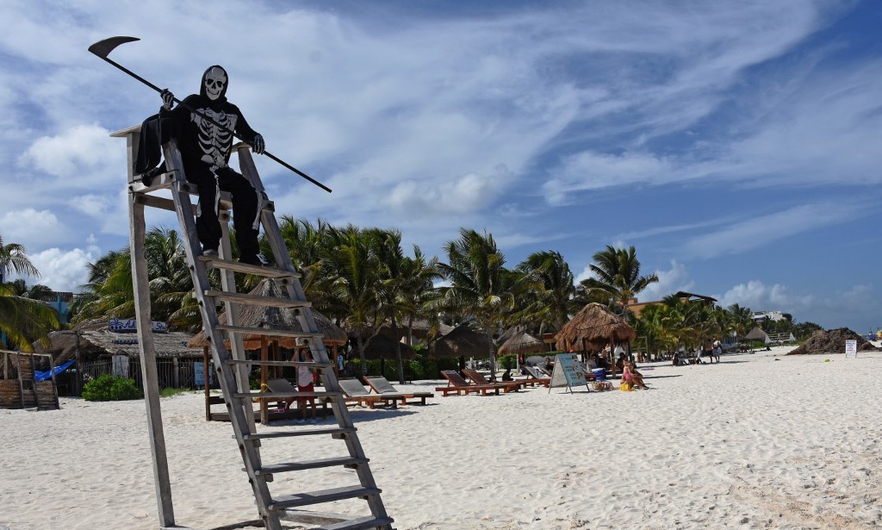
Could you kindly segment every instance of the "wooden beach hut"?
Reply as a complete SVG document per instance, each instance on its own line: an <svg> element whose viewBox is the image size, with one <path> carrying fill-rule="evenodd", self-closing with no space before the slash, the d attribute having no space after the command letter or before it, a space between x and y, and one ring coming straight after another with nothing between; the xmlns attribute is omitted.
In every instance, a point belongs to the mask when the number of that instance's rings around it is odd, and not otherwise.
<svg viewBox="0 0 882 530"><path fill-rule="evenodd" d="M75 366L58 376L57 381L61 395L80 395L84 382L108 373L133 379L139 388L143 388L141 373L139 342L135 333L135 321L114 318L107 321L85 323L71 330L56 331L49 334L49 345L45 346L36 341L33 345L35 352L51 354L56 366L71 360L76 360ZM186 346L193 334L184 332L168 332L164 323L154 321L153 336L157 360L158 380L161 388L195 388L196 382L195 373L202 356Z"/></svg>
<svg viewBox="0 0 882 530"><path fill-rule="evenodd" d="M47 354L28 353L0 350L0 408L14 409L33 408L37 410L59 409L59 401L52 364L52 356ZM51 375L43 381L35 376L38 370L47 372Z"/></svg>
<svg viewBox="0 0 882 530"><path fill-rule="evenodd" d="M627 343L636 339L637 335L633 327L622 317L611 312L604 306L598 303L589 303L567 323L563 326L556 336L556 345L558 350L580 352L584 354L603 349L607 344L612 345Z"/></svg>

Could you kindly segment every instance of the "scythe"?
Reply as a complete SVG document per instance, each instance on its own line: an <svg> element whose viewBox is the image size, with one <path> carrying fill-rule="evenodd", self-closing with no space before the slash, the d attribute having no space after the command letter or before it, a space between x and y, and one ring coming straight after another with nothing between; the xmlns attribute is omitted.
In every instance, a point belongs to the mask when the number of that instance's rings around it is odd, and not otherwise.
<svg viewBox="0 0 882 530"><path fill-rule="evenodd" d="M137 80L159 93L164 91L147 80L107 57L117 47L126 43L140 40L139 38L127 36L116 36L96 42L89 47L88 51ZM267 151L263 151L264 155L300 176L326 191L330 193L331 189ZM231 130L205 114L199 113L203 118L235 135L235 131ZM183 104L178 98L173 98L178 105ZM183 106L192 112L199 112L191 108Z"/></svg>

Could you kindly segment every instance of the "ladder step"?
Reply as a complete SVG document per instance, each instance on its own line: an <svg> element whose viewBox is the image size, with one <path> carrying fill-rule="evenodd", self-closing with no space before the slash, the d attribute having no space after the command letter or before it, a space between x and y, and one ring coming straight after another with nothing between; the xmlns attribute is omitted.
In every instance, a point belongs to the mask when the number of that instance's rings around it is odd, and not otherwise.
<svg viewBox="0 0 882 530"><path fill-rule="evenodd" d="M268 505L268 509L273 511L287 508L310 505L347 499L358 498L364 498L382 493L379 488L357 485L303 493L283 496L273 500Z"/></svg>
<svg viewBox="0 0 882 530"><path fill-rule="evenodd" d="M258 305L285 308L311 307L311 302L304 300L295 300L287 298L270 297L266 297L241 293L235 293L209 290L204 292L204 296L218 299L218 300L244 304Z"/></svg>
<svg viewBox="0 0 882 530"><path fill-rule="evenodd" d="M322 370L328 369L334 366L330 363L321 363L306 361L294 361L272 360L240 359L228 359L223 362L227 365L238 365L242 364L246 365L267 366L280 366L284 367L297 366L305 366ZM217 326L219 330L222 326Z"/></svg>
<svg viewBox="0 0 882 530"><path fill-rule="evenodd" d="M337 437L357 431L354 427L348 428L334 427L336 428L324 428L301 430L287 431L256 433L252 433L243 435L243 439L248 441L279 438L283 438L299 436L320 435L325 435L329 434Z"/></svg>
<svg viewBox="0 0 882 530"><path fill-rule="evenodd" d="M325 458L309 461L285 463L265 465L262 468L255 470L255 474L262 475L285 472L306 470L338 466L350 467L366 463L370 460L363 457L353 457L348 456L342 457Z"/></svg>
<svg viewBox="0 0 882 530"><path fill-rule="evenodd" d="M222 259L218 257L200 256L197 259L214 268L255 275L271 278L300 278L300 274L295 272L288 271L270 267L264 267L233 261Z"/></svg>
<svg viewBox="0 0 882 530"><path fill-rule="evenodd" d="M355 519L347 520L336 523L325 525L315 528L315 530L365 530L375 528L387 527L395 521L390 517L380 517L368 516Z"/></svg>
<svg viewBox="0 0 882 530"><path fill-rule="evenodd" d="M299 338L314 339L323 338L323 334L281 329L247 327L235 326L231 326L219 324L216 329L233 333L253 335L262 335L278 337L282 336Z"/></svg>

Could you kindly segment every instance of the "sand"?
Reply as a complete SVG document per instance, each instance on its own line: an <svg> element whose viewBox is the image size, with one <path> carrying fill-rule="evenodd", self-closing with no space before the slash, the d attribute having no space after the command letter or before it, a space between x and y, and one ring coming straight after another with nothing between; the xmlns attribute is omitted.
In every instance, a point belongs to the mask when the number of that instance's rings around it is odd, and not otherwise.
<svg viewBox="0 0 882 530"><path fill-rule="evenodd" d="M882 352L860 352L855 360L840 354L784 357L787 347L759 353L724 356L720 364L676 367L665 364L642 365L650 390L597 392L533 389L501 396L435 397L428 406L410 406L394 410L351 409L386 507L398 529L755 529L860 529L882 527ZM156 529L158 520L143 401L96 403L63 397L61 411L0 410L0 529ZM205 421L201 394L193 393L161 400L177 525L206 529L258 517L229 424ZM297 439L264 445L264 459L278 461L341 453L342 441L316 442ZM275 485L288 493L357 483L351 470L278 475ZM334 511L366 514L363 500ZM421 391L441 384L437 381L398 387ZM269 429L302 429L290 423Z"/></svg>

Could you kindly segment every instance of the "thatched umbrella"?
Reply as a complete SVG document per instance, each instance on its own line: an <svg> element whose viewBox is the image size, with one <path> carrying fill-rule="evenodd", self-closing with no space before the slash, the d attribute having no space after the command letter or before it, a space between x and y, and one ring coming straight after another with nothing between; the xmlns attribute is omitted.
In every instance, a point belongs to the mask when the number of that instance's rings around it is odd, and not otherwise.
<svg viewBox="0 0 882 530"><path fill-rule="evenodd" d="M498 351L499 355L512 354L522 354L539 353L547 351L545 343L540 339L524 331L520 331L513 335L501 345Z"/></svg>
<svg viewBox="0 0 882 530"><path fill-rule="evenodd" d="M637 335L633 327L622 317L614 314L601 304L597 303L589 303L567 323L563 326L556 336L558 350L563 351L572 350L582 352L596 351L601 349L608 344L619 344L635 340Z"/></svg>
<svg viewBox="0 0 882 530"><path fill-rule="evenodd" d="M296 338L286 335L273 335L271 330L302 332L303 328L291 309L260 305L246 305L240 310L237 325L241 327L258 328L269 332L243 335L244 349L260 349L260 360L270 360L269 345L273 345L273 360L281 360L280 348L293 348L297 347ZM344 330L335 325L326 317L314 311L313 315L318 331L323 334L323 344L334 346L331 361L336 369L337 346L346 344L348 338ZM249 294L265 297L288 298L287 290L281 289L274 279L268 278L261 281ZM202 348L206 368L208 365L208 352L210 344L204 329L187 344L192 348ZM261 421L265 423L268 419L268 406L266 400L261 400ZM268 383L269 371L268 366L262 366L260 378L262 386ZM218 315L218 324L227 324L227 314ZM206 378L205 392L207 401L209 396L208 378ZM274 367L275 376L279 378L279 367ZM224 341L228 346L230 341Z"/></svg>
<svg viewBox="0 0 882 530"><path fill-rule="evenodd" d="M466 324L462 324L435 342L430 351L429 356L436 359L447 358L458 358L473 357L484 358L488 357L491 344L485 335L474 331Z"/></svg>
<svg viewBox="0 0 882 530"><path fill-rule="evenodd" d="M365 348L365 358L373 360L384 359L397 359L397 346L398 342L384 335L377 335L370 340ZM416 350L407 344L400 343L402 355L402 359L414 359L416 356Z"/></svg>
<svg viewBox="0 0 882 530"><path fill-rule="evenodd" d="M238 326L269 330L292 331L302 331L301 324L290 309L267 306L249 305L241 308ZM345 331L331 322L328 318L313 310L313 316L319 332L323 334L323 342L327 345L337 346L346 345L348 338ZM261 334L243 335L244 346L247 350L261 348L265 341L273 342L281 347L290 348L296 347L295 338L285 335ZM267 297L287 298L287 291L281 290L273 279L264 279L249 294ZM204 330L195 336L187 345L192 348L200 348L210 346ZM218 316L219 324L225 324L227 320L226 312Z"/></svg>

